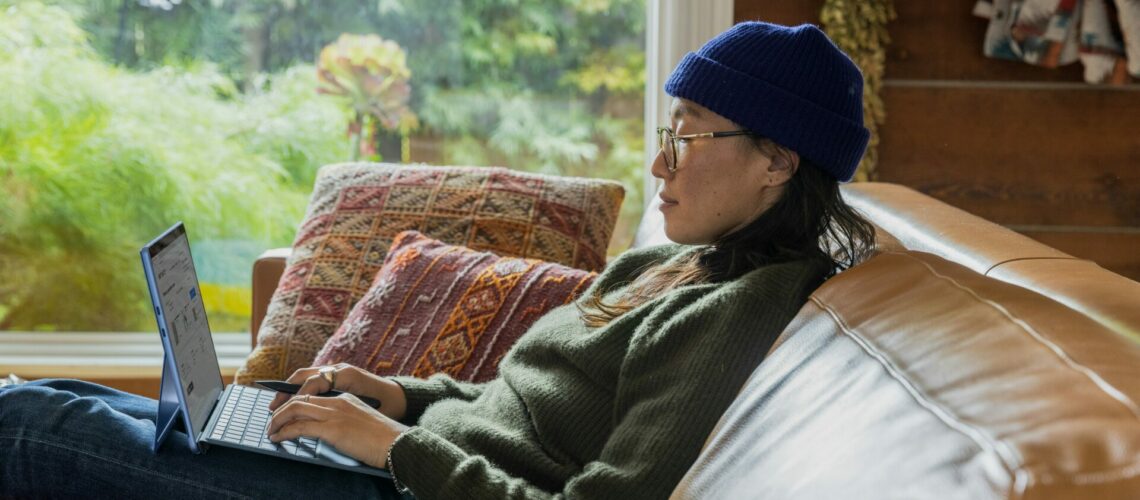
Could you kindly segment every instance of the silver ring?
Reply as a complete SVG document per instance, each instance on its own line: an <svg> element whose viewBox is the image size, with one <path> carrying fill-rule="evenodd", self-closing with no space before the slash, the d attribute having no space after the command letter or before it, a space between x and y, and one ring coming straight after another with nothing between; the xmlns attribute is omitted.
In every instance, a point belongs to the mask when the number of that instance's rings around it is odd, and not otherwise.
<svg viewBox="0 0 1140 500"><path fill-rule="evenodd" d="M310 395L307 395L307 394L303 396L303 402L308 403L309 401Z"/></svg>

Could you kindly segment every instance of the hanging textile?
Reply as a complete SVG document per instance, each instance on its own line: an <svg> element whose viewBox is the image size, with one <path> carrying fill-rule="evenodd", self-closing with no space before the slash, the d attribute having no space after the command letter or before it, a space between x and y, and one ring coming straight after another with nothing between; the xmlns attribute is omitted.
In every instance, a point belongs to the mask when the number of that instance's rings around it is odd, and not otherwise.
<svg viewBox="0 0 1140 500"><path fill-rule="evenodd" d="M973 9L976 15L990 19L984 42L984 54L989 57L1022 61L1031 64L1052 68L1080 61L1084 68L1084 80L1089 83L1124 84L1140 77L1140 0L979 0Z"/></svg>

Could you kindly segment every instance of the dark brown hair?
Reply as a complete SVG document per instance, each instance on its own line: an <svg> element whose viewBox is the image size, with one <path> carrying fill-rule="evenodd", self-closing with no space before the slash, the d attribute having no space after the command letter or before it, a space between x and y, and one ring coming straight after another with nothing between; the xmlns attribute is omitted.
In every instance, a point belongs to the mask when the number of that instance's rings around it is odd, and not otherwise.
<svg viewBox="0 0 1140 500"><path fill-rule="evenodd" d="M597 290L578 305L586 325L593 327L602 326L624 313L675 288L688 284L728 281L765 265L798 260L816 260L828 270L821 278L825 279L862 261L873 251L875 235L873 226L841 198L838 181L805 158L800 158L798 169L788 182L782 195L772 206L747 226L729 234L705 248L677 261L657 265L648 269L632 282L624 294L611 304L602 298L608 290ZM750 143L775 161L789 161L788 151L765 138L754 137Z"/></svg>

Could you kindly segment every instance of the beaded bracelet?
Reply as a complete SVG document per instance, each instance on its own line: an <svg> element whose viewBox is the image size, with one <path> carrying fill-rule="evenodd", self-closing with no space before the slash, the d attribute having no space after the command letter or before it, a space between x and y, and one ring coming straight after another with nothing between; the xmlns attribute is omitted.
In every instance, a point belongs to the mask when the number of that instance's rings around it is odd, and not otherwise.
<svg viewBox="0 0 1140 500"><path fill-rule="evenodd" d="M406 487L397 479L392 462L392 449L395 447L399 440L407 434L408 430L402 432L394 439L387 452L386 461L386 466L392 478L396 491L402 495L407 495L411 491Z"/></svg>

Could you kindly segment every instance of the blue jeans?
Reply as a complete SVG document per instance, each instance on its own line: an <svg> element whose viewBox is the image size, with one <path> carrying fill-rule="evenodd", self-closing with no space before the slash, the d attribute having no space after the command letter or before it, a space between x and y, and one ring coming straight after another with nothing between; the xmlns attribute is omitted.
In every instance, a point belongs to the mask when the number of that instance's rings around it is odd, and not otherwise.
<svg viewBox="0 0 1140 500"><path fill-rule="evenodd" d="M254 498L333 497L401 499L390 480L245 451L216 447L198 456L189 451L186 434L173 431L157 453L152 452L157 401L83 381L51 379L0 388L0 498L84 498L103 497L126 498Z"/></svg>

